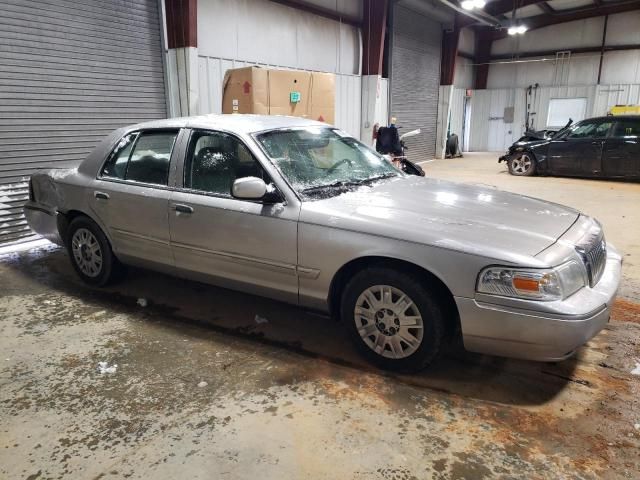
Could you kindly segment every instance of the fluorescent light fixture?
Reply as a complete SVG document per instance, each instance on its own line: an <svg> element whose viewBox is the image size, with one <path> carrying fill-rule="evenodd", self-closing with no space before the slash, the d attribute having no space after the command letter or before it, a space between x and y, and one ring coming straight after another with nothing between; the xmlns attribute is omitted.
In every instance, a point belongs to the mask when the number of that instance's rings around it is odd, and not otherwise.
<svg viewBox="0 0 640 480"><path fill-rule="evenodd" d="M461 2L461 7L465 10L469 10L467 11L473 10L475 5L474 4L476 0L465 0Z"/></svg>
<svg viewBox="0 0 640 480"><path fill-rule="evenodd" d="M525 33L527 31L527 27L523 25L516 25L518 26L513 26L509 27L507 31L509 35L517 35L517 34L521 35Z"/></svg>
<svg viewBox="0 0 640 480"><path fill-rule="evenodd" d="M473 0L473 6L476 8L481 9L486 5L486 1L484 0Z"/></svg>

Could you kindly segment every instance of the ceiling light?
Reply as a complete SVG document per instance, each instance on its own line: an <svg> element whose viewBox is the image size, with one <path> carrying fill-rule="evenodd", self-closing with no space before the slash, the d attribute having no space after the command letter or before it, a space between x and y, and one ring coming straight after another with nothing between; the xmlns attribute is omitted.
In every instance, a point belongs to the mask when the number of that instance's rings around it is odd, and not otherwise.
<svg viewBox="0 0 640 480"><path fill-rule="evenodd" d="M524 34L527 30L527 27L524 25L515 25L510 27L509 27L507 31L509 35L515 35L520 34L520 35Z"/></svg>
<svg viewBox="0 0 640 480"><path fill-rule="evenodd" d="M486 1L484 0L472 0L473 2L473 6L476 8L481 9L486 5Z"/></svg>
<svg viewBox="0 0 640 480"><path fill-rule="evenodd" d="M461 2L461 7L465 10L473 10L475 5L474 4L476 0L465 0ZM477 0L479 1L481 0Z"/></svg>

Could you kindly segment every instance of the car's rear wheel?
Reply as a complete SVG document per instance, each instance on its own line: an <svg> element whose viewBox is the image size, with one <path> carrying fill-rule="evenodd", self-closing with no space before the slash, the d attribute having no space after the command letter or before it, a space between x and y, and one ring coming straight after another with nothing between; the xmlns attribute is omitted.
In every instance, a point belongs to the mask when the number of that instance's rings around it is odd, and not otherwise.
<svg viewBox="0 0 640 480"><path fill-rule="evenodd" d="M122 266L116 258L106 237L98 225L86 216L80 216L73 219L68 228L67 245L72 264L77 273L84 282L96 286L104 286L118 277L122 270Z"/></svg>
<svg viewBox="0 0 640 480"><path fill-rule="evenodd" d="M424 280L414 275L401 272L385 267L370 267L356 274L347 284L343 292L341 306L341 317L347 328L352 340L361 353L374 364L386 369L406 371L416 371L425 367L436 358L440 350L444 334L444 321L443 310L434 295L426 288Z"/></svg>
<svg viewBox="0 0 640 480"><path fill-rule="evenodd" d="M508 165L509 171L512 175L519 176L529 176L534 175L536 168L536 164L534 156L528 152L524 152L519 158L515 158L509 161Z"/></svg>

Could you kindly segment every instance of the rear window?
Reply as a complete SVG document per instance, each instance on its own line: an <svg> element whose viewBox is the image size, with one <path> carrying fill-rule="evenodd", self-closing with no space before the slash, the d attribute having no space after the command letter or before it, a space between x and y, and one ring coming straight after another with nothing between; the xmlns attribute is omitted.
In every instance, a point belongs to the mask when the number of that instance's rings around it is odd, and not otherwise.
<svg viewBox="0 0 640 480"><path fill-rule="evenodd" d="M136 132L123 137L113 151L105 164L101 173L103 177L160 185L167 185L171 153L178 133L177 129L169 131L158 131Z"/></svg>

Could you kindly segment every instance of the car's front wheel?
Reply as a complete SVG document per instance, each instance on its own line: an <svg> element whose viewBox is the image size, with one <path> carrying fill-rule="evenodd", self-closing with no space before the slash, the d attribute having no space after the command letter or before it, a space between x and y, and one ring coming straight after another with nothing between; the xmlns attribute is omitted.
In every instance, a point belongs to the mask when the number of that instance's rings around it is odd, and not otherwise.
<svg viewBox="0 0 640 480"><path fill-rule="evenodd" d="M510 174L517 176L529 176L534 175L536 168L535 158L532 154L528 152L524 152L520 157L509 160L508 166Z"/></svg>
<svg viewBox="0 0 640 480"><path fill-rule="evenodd" d="M346 326L351 338L361 353L373 363L385 369L408 371L416 371L425 367L435 359L440 350L444 334L444 321L443 310L435 297L425 286L424 279L414 275L383 267L371 267L357 273L347 284L343 293L341 307L341 317Z"/></svg>
<svg viewBox="0 0 640 480"><path fill-rule="evenodd" d="M84 282L97 286L103 286L115 279L120 272L122 267L112 252L111 247L106 237L98 225L86 216L79 216L72 220L68 229L67 246L73 267Z"/></svg>

